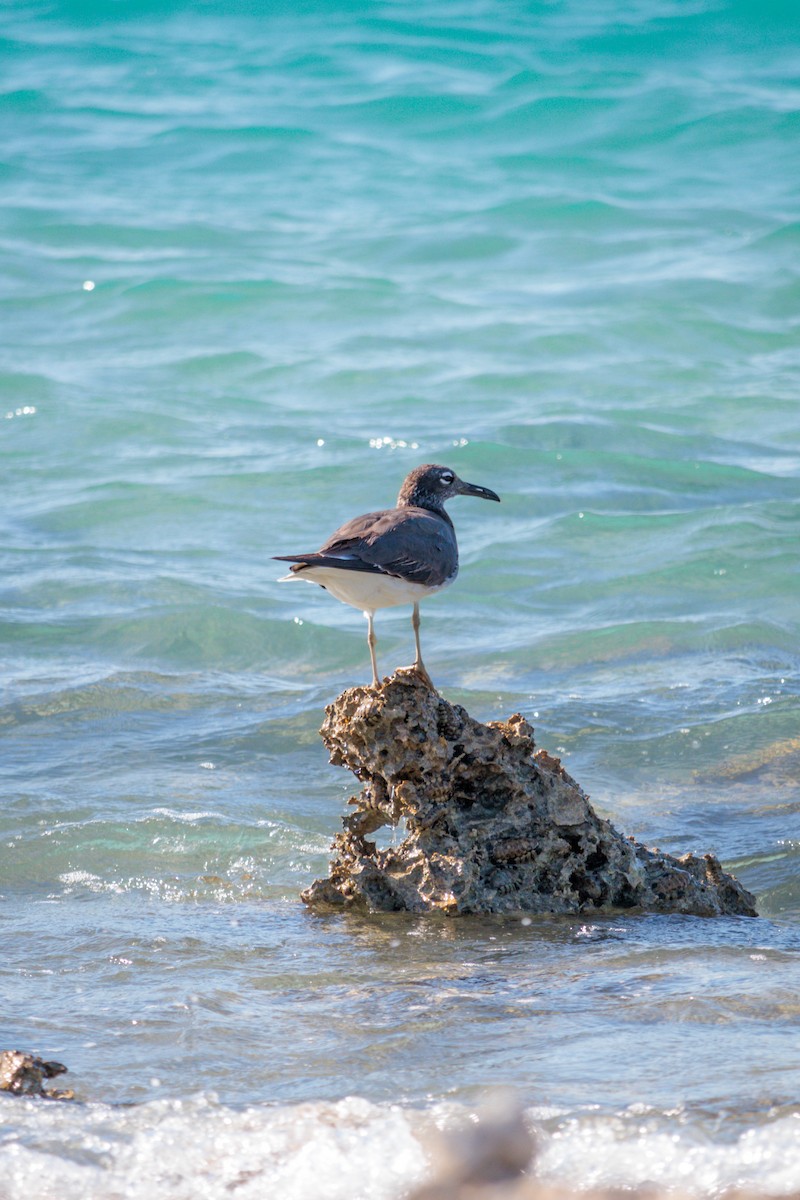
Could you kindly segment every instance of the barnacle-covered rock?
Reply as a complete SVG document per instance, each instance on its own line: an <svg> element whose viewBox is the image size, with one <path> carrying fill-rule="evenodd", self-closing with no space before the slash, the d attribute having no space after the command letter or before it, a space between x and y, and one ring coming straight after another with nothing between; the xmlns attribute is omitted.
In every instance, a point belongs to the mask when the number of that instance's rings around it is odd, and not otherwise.
<svg viewBox="0 0 800 1200"><path fill-rule="evenodd" d="M330 877L316 881L301 894L304 902L316 907L360 906L369 910L458 913L572 913L619 908L710 916L724 914L756 916L754 897L721 868L714 855L673 857L637 844L595 813L586 795L558 759L535 747L533 729L518 713L501 722L480 723L430 689L413 670L399 670L381 686L348 689L327 710L321 733L333 763L349 767L364 786L348 803L355 810L343 819L344 831L334 839ZM405 836L398 844L382 850L368 837L383 826L404 824Z"/></svg>
<svg viewBox="0 0 800 1200"><path fill-rule="evenodd" d="M0 1051L0 1090L16 1095L35 1096L53 1099L74 1099L74 1093L68 1089L56 1089L46 1090L43 1085L43 1080L53 1078L67 1071L66 1066L54 1061L45 1061L37 1057L15 1050Z"/></svg>

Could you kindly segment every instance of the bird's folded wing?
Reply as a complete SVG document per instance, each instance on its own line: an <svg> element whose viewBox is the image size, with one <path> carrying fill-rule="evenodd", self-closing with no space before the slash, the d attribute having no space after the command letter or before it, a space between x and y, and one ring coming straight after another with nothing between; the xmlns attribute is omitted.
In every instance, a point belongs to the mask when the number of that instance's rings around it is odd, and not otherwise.
<svg viewBox="0 0 800 1200"><path fill-rule="evenodd" d="M324 556L332 566L331 559L339 559L342 569L375 570L430 587L438 587L452 579L457 571L458 563L457 546L451 524L436 515L421 509L409 508L366 514L345 524L320 548L319 555Z"/></svg>

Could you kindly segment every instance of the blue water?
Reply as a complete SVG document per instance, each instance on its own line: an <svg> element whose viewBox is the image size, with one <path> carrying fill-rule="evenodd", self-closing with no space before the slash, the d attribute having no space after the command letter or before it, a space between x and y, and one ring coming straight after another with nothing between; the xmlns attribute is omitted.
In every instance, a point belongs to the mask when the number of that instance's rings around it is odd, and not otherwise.
<svg viewBox="0 0 800 1200"><path fill-rule="evenodd" d="M402 1196L425 1171L426 1130L478 1105L486 1087L511 1084L539 1127L540 1176L577 1186L675 1181L701 1196L740 1184L785 1194L800 1182L800 619L798 557L800 454L800 29L791 5L679 0L321 4L16 3L0 12L0 316L1 590L0 1043L66 1061L81 1107L3 1101L0 1158L10 1199L30 1195L29 1173L56 1162L59 1197L184 1195ZM759 921L640 917L449 922L309 915L297 895L325 866L352 782L328 764L317 734L326 702L370 676L364 618L314 587L280 585L272 556L313 549L350 515L392 504L405 473L431 460L501 494L501 506L454 500L462 569L456 585L423 605L424 659L441 692L483 720L521 711L619 829L670 852L714 851L758 897ZM410 662L414 648L407 608L376 617L381 671Z"/></svg>

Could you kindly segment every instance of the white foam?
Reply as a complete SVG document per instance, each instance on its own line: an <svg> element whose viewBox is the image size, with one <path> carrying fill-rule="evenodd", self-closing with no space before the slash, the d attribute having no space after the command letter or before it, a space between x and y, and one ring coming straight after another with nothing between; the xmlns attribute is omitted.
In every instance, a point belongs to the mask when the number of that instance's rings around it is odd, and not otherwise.
<svg viewBox="0 0 800 1200"><path fill-rule="evenodd" d="M771 1118L765 1114L761 1121L735 1135L712 1134L687 1112L676 1112L673 1117L638 1115L634 1106L618 1117L602 1115L567 1119L556 1131L542 1139L535 1173L542 1179L579 1188L631 1188L648 1183L675 1190L686 1196L707 1197L727 1190L752 1189L761 1194L780 1196L796 1192L800 1175L800 1110Z"/></svg>
<svg viewBox="0 0 800 1200"><path fill-rule="evenodd" d="M5 1125L0 1161L4 1200L91 1200L113 1196L118 1200L198 1200L232 1194L239 1200L261 1200L269 1195L288 1200L398 1200L424 1181L429 1170L425 1151L437 1129L462 1123L469 1113L458 1105L441 1103L423 1112L353 1097L333 1102L311 1102L288 1106L252 1105L241 1109L222 1105L212 1096L160 1100L133 1106L83 1105L0 1098L0 1124ZM751 1188L761 1195L783 1196L795 1190L800 1176L800 1111L788 1111L743 1130L738 1137L712 1134L686 1113L647 1115L633 1107L620 1115L558 1113L552 1107L528 1112L539 1127L538 1156L531 1170L538 1179L578 1189L607 1187L630 1188L650 1182L690 1197L707 1197L738 1188Z"/></svg>
<svg viewBox="0 0 800 1200"><path fill-rule="evenodd" d="M4 1099L0 1102L0 1123L15 1124L0 1149L0 1176L3 1180L3 1200L107 1200L208 1200L229 1194L245 1200L279 1197L283 1200L395 1200L425 1176L425 1156L412 1128L413 1115L397 1106L379 1106L358 1098L281 1107L260 1106L238 1109L222 1106L209 1097L151 1102L130 1108Z"/></svg>

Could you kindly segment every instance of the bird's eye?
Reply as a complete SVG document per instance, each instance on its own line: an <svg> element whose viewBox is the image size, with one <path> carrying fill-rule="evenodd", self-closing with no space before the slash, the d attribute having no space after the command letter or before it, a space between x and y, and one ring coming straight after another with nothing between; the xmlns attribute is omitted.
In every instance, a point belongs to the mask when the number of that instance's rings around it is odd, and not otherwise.
<svg viewBox="0 0 800 1200"><path fill-rule="evenodd" d="M450 486L453 482L455 477L453 473L449 471L445 471L440 476L440 486Z"/></svg>

